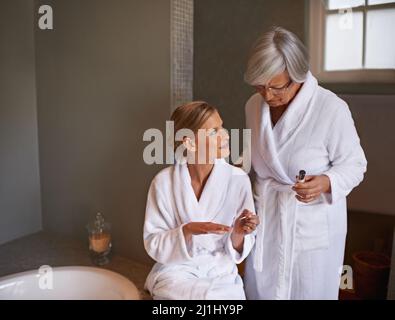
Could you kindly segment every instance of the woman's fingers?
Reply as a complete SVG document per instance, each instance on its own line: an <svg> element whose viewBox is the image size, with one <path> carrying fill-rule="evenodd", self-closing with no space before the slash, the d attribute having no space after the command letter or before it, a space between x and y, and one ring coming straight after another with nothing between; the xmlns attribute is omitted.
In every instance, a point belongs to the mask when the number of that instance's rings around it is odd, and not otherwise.
<svg viewBox="0 0 395 320"><path fill-rule="evenodd" d="M250 211L245 209L240 215L237 220L238 226L235 228L239 228L243 233L248 234L254 231L259 223L259 218L257 215Z"/></svg>
<svg viewBox="0 0 395 320"><path fill-rule="evenodd" d="M307 201L303 198L297 195L294 197L299 201L304 203L308 203L308 201Z"/></svg>
<svg viewBox="0 0 395 320"><path fill-rule="evenodd" d="M218 230L212 230L206 233L217 234L222 235L227 233L230 231Z"/></svg>
<svg viewBox="0 0 395 320"><path fill-rule="evenodd" d="M246 233L250 233L255 230L259 222L259 217L253 213L247 210L244 210L237 220L238 224L234 228ZM209 233L216 234L224 234L232 231L232 227L226 225L210 222L203 222L201 223L194 223L195 226L195 230L194 234L205 234Z"/></svg>
<svg viewBox="0 0 395 320"><path fill-rule="evenodd" d="M311 198L316 199L323 193L319 192L315 192L317 193L310 194L308 197Z"/></svg>
<svg viewBox="0 0 395 320"><path fill-rule="evenodd" d="M258 216L254 214L255 215L250 216L250 217L245 219L246 221L247 222L252 223L258 225L259 223L259 218Z"/></svg>
<svg viewBox="0 0 395 320"><path fill-rule="evenodd" d="M246 209L244 209L242 213L239 215L238 219L242 219L241 218L247 219L253 215L254 215L253 213Z"/></svg>
<svg viewBox="0 0 395 320"><path fill-rule="evenodd" d="M298 197L299 195L299 197L307 200L308 199L314 198L320 195L322 193L320 192L311 192L313 193L303 194L297 194Z"/></svg>
<svg viewBox="0 0 395 320"><path fill-rule="evenodd" d="M249 220L251 219L247 220L246 218L246 222L245 220L242 226L242 229L245 231L249 231L254 230L258 227L256 226L260 223L256 220Z"/></svg>
<svg viewBox="0 0 395 320"><path fill-rule="evenodd" d="M308 178L306 178L306 182L302 183L296 183L292 188L298 195L302 197L305 196L311 196L312 194L326 192L330 192L330 181L328 177L324 175L319 175L321 176L308 176Z"/></svg>
<svg viewBox="0 0 395 320"><path fill-rule="evenodd" d="M297 194L299 197L304 199L307 200L314 198L316 198L320 196L321 195L321 191L312 191L311 193L301 194Z"/></svg>
<svg viewBox="0 0 395 320"><path fill-rule="evenodd" d="M244 227L252 228L250 229L255 229L256 228L256 224L252 223L246 223L245 222Z"/></svg>
<svg viewBox="0 0 395 320"><path fill-rule="evenodd" d="M297 195L295 196L298 201L305 203L309 203L317 199L317 196L307 197L307 198L299 196L300 195Z"/></svg>
<svg viewBox="0 0 395 320"><path fill-rule="evenodd" d="M318 186L319 186L319 181L316 181L318 180L314 178L317 176L306 176L305 178L305 182L298 182L293 186L293 190L294 188L299 189L309 189L314 188Z"/></svg>
<svg viewBox="0 0 395 320"><path fill-rule="evenodd" d="M304 187L293 186L292 189L293 190L296 192L300 193L304 193L308 192L312 190L318 190L320 189L320 185L318 184L316 185L311 185L308 187L307 188L303 186Z"/></svg>
<svg viewBox="0 0 395 320"><path fill-rule="evenodd" d="M208 226L208 231L211 233L220 233L220 234L229 232L231 229L231 227L225 225L214 223L210 223Z"/></svg>
<svg viewBox="0 0 395 320"><path fill-rule="evenodd" d="M321 189L318 187L314 188L308 189L299 189L295 188L294 191L300 196L306 196L319 193L321 192Z"/></svg>
<svg viewBox="0 0 395 320"><path fill-rule="evenodd" d="M247 226L243 226L243 231L248 234L249 233L250 233L256 230L256 229L255 225L254 227Z"/></svg>
<svg viewBox="0 0 395 320"><path fill-rule="evenodd" d="M230 226L219 224L215 224L216 228L220 229L221 230L229 231L231 228Z"/></svg>
<svg viewBox="0 0 395 320"><path fill-rule="evenodd" d="M191 234L197 235L202 234L214 233L219 234L224 234L232 230L232 228L228 226L220 224L209 222L193 222L188 224L188 230L190 230Z"/></svg>

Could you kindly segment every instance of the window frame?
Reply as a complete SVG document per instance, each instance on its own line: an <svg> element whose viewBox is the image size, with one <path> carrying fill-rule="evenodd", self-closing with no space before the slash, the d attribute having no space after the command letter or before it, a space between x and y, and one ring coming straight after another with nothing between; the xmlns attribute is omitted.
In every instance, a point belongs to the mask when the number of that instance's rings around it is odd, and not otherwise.
<svg viewBox="0 0 395 320"><path fill-rule="evenodd" d="M321 82L330 83L342 83L346 82L351 83L395 83L395 69L364 69L327 71L324 66L326 16L326 12L338 12L340 9L326 10L324 0L309 0L309 11L308 36L309 34L308 45L311 70ZM353 12L361 11L364 13L363 26L363 65L365 61L366 18L367 12L370 9L395 8L395 3L380 4L367 6L367 0L365 0L365 5L363 6L352 8Z"/></svg>

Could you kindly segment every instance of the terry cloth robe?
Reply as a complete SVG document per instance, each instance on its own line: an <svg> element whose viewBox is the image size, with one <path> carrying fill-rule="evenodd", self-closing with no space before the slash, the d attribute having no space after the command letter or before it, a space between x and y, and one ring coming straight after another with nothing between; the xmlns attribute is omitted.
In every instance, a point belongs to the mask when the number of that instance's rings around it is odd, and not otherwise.
<svg viewBox="0 0 395 320"><path fill-rule="evenodd" d="M251 234L244 237L244 245L241 254L234 249L230 237L230 233L223 235L208 234L200 235L193 235L190 243L186 243L182 228L188 222L212 222L232 226L235 219L245 209L254 212L254 202L249 177L240 169L228 164L223 160L216 161L198 202L193 190L189 173L186 163L178 163L163 170L153 179L149 190L144 228L144 243L147 253L157 262L148 276L145 285L154 299L196 300L207 299L245 299L243 284L236 265L242 262L249 253L254 244L255 236Z"/></svg>
<svg viewBox="0 0 395 320"><path fill-rule="evenodd" d="M367 164L348 105L333 93L319 86L316 79L308 72L307 79L276 125L273 128L269 107L260 94L253 95L246 104L246 114L247 128L251 128L251 156L252 166L255 172L254 191L256 209L261 222L256 231L256 245L246 262L245 281L247 299L337 299L343 264L347 226L347 216L346 197L363 179ZM296 193L291 189L300 170L305 170L308 175L327 175L331 183L331 193L324 194L309 204L300 203L295 197Z"/></svg>

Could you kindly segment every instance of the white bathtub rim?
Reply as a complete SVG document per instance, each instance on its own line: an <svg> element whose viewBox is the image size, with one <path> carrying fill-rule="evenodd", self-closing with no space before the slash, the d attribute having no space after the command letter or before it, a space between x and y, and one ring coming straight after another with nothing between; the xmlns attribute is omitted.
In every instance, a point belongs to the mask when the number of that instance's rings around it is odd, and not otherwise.
<svg viewBox="0 0 395 320"><path fill-rule="evenodd" d="M118 283L122 283L122 288L129 289L129 290L124 290L125 295L124 298L125 300L136 299L135 295L127 292L127 291L131 291L137 293L138 299L142 299L138 289L134 283L124 276L114 271L102 268L87 266L59 266L53 267L48 265L54 273L71 271L90 272L98 273L103 275L107 275L114 278ZM31 275L32 276L39 276L39 268L25 271L7 275L0 277L0 285L4 284L8 281L19 278ZM39 300L37 299L24 299L27 300ZM52 300L63 300L61 299L56 299L56 298Z"/></svg>

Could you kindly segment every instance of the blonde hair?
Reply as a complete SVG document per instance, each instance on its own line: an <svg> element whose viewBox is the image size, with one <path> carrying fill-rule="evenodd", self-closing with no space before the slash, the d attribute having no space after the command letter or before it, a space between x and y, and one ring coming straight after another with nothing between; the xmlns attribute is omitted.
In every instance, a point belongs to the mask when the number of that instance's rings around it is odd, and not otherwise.
<svg viewBox="0 0 395 320"><path fill-rule="evenodd" d="M174 131L176 132L182 129L188 129L196 133L213 114L219 111L213 106L204 101L194 101L183 105L176 108L172 114L171 119L174 123ZM174 150L183 142L181 141L174 141Z"/></svg>
<svg viewBox="0 0 395 320"><path fill-rule="evenodd" d="M273 27L270 31L263 34L256 42L253 47L247 64L247 68L244 77L245 82L251 85L265 85L275 76L286 70L293 81L297 83L301 83L305 81L309 67L309 59L307 49L298 37L293 33L281 27Z"/></svg>

